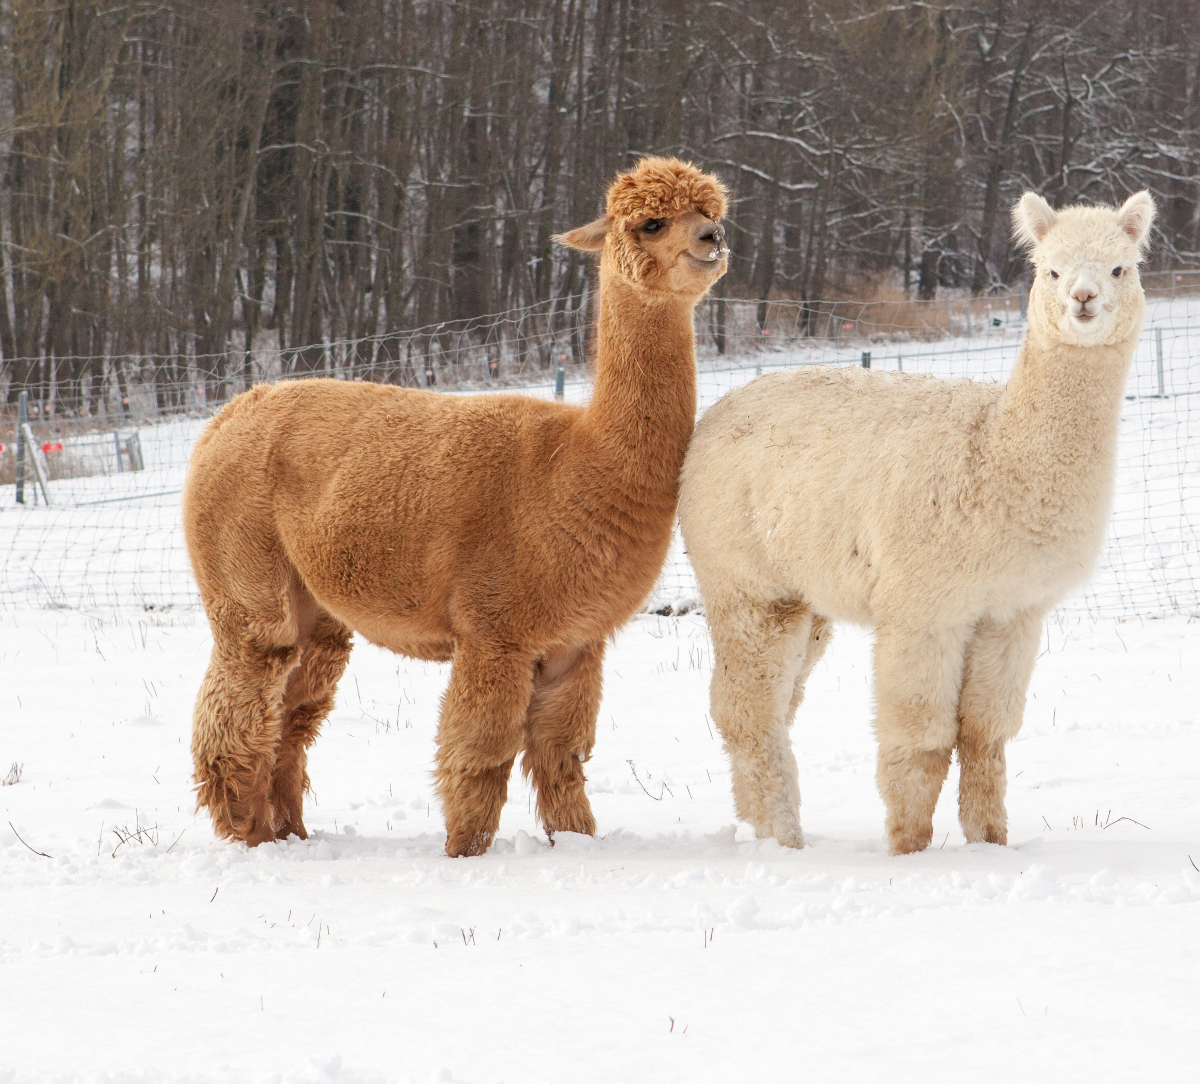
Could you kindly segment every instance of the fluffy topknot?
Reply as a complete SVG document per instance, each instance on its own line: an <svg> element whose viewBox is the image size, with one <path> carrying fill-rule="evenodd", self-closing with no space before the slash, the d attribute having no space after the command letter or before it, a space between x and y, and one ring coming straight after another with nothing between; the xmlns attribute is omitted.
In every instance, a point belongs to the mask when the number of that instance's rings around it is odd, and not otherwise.
<svg viewBox="0 0 1200 1084"><path fill-rule="evenodd" d="M1115 225L1137 247L1139 254L1144 252L1149 242L1150 228L1156 216L1156 206L1149 192L1144 190L1130 196L1120 207L1074 205L1054 210L1040 195L1027 191L1013 207L1014 238L1019 248L1032 249L1042 242L1057 223L1069 223L1072 234L1079 238L1097 238Z"/></svg>
<svg viewBox="0 0 1200 1084"><path fill-rule="evenodd" d="M648 157L641 160L635 168L616 177L608 188L606 210L613 219L628 221L655 218L670 218L689 210L695 210L715 220L723 219L727 204L727 189L715 176L702 172L692 164L675 158Z"/></svg>

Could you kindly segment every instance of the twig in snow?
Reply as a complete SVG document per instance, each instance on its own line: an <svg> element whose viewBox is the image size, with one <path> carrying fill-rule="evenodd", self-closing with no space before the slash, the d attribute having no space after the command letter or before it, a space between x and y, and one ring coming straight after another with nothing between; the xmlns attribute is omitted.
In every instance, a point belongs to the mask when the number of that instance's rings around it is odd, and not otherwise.
<svg viewBox="0 0 1200 1084"><path fill-rule="evenodd" d="M140 817L135 808L135 829L131 830L126 826L115 827L112 831L119 841L113 851L111 857L115 857L116 851L123 845L130 842L135 842L142 844L149 842L157 848L159 836L158 826L144 826L140 824Z"/></svg>
<svg viewBox="0 0 1200 1084"><path fill-rule="evenodd" d="M1120 822L1121 821L1128 821L1146 829L1150 830L1147 826L1129 817L1122 816L1111 822L1107 822L1101 829L1106 829L1110 826Z"/></svg>
<svg viewBox="0 0 1200 1084"><path fill-rule="evenodd" d="M1044 815L1043 816L1043 822L1045 823L1048 830L1053 831L1052 827L1049 824Z"/></svg>
<svg viewBox="0 0 1200 1084"><path fill-rule="evenodd" d="M210 905L214 901L219 891L219 885L214 889L214 893L210 900Z"/></svg>
<svg viewBox="0 0 1200 1084"><path fill-rule="evenodd" d="M1200 872L1200 867L1197 867L1189 853L1188 857L1191 864L1193 868L1198 872Z"/></svg>
<svg viewBox="0 0 1200 1084"><path fill-rule="evenodd" d="M8 773L0 782L0 786L10 786L15 785L20 782L23 771L23 764L19 764L14 761Z"/></svg>
<svg viewBox="0 0 1200 1084"><path fill-rule="evenodd" d="M630 765L633 776L645 794L653 800L658 801L662 801L662 795L656 797L649 792L636 773L636 769L632 760L628 758L627 763Z"/></svg>
<svg viewBox="0 0 1200 1084"><path fill-rule="evenodd" d="M19 834L16 830L11 821L9 821L9 826L18 840L25 846L34 853L40 856L48 858L52 858L53 857L43 852L38 851L27 843Z"/></svg>

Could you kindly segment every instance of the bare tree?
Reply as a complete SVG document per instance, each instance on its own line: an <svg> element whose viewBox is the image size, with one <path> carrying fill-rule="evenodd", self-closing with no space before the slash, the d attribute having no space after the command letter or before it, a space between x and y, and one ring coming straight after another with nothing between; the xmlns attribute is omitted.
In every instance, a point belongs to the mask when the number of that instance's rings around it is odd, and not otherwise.
<svg viewBox="0 0 1200 1084"><path fill-rule="evenodd" d="M1031 0L724 0L457 0L215 0L129 0L106 9L77 0L2 0L0 15L0 386L8 404L27 389L39 409L82 415L124 410L134 388L151 384L159 410L221 400L262 374L268 337L286 369L412 383L449 376L465 355L484 352L490 377L503 378L499 357L520 347L531 365L549 365L553 343L582 358L589 264L552 246L552 234L594 215L606 179L642 153L679 153L721 173L731 187L734 260L722 292L804 300L803 329L822 330L821 303L885 286L931 299L944 286L982 292L1013 282L1022 267L1008 243L1004 208L1027 186L1058 200L1118 199L1142 185L1163 198L1155 260L1174 265L1200 258L1200 33L1187 0L1120 0L1109 5ZM538 315L484 327L481 316L541 304ZM723 336L722 305L713 304L714 335Z"/></svg>

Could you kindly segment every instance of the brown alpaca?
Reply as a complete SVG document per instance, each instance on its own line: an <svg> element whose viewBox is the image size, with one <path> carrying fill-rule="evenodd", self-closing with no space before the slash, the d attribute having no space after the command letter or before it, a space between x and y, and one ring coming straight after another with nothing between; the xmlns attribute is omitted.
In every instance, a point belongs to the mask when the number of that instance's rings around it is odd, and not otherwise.
<svg viewBox="0 0 1200 1084"><path fill-rule="evenodd" d="M230 403L209 425L192 456L183 502L188 548L214 638L211 661L196 703L192 744L199 805L208 808L218 834L252 844L306 832L302 820L307 755L349 657L351 630L400 654L454 664L439 721L436 778L452 856L481 854L493 841L516 754L538 793L538 814L547 831L595 832L582 767L593 746L605 640L633 614L652 586L668 548L676 508L678 475L694 422L696 402L692 310L725 269L725 190L717 180L678 160L649 158L609 186L606 216L558 239L575 248L600 252L600 307L594 395L587 409L520 396L462 396L320 379L253 388Z"/></svg>

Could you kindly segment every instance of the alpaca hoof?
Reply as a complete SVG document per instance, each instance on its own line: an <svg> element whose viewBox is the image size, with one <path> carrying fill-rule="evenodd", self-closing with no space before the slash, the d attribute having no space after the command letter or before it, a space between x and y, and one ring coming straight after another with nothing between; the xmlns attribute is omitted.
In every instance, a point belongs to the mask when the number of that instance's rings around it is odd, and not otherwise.
<svg viewBox="0 0 1200 1084"><path fill-rule="evenodd" d="M583 835L594 836L596 832L595 818L590 808L590 804L580 788L577 800L562 803L553 813L547 812L542 815L543 826L549 836L557 832L570 832Z"/></svg>
<svg viewBox="0 0 1200 1084"><path fill-rule="evenodd" d="M276 831L269 820L253 819L247 827L237 835L250 847L255 847L265 842L274 841L277 837Z"/></svg>
<svg viewBox="0 0 1200 1084"><path fill-rule="evenodd" d="M233 842L244 842L249 848L277 838L270 814L243 816L235 819L226 807L209 808L215 834L220 838Z"/></svg>
<svg viewBox="0 0 1200 1084"><path fill-rule="evenodd" d="M308 834L302 822L289 821L276 831L275 836L276 840L285 840L294 835L303 840L309 839Z"/></svg>
<svg viewBox="0 0 1200 1084"><path fill-rule="evenodd" d="M491 845L495 835L494 831L479 830L474 832L468 831L453 832L448 835L445 850L448 857L472 857L484 854Z"/></svg>
<svg viewBox="0 0 1200 1084"><path fill-rule="evenodd" d="M927 848L932 840L932 826L915 830L888 829L889 853L894 856L919 852Z"/></svg>
<svg viewBox="0 0 1200 1084"><path fill-rule="evenodd" d="M772 833L780 845L795 849L803 849L806 844L799 824L794 825L775 825Z"/></svg>
<svg viewBox="0 0 1200 1084"><path fill-rule="evenodd" d="M596 826L594 818L588 810L587 815L574 819L563 818L551 823L543 822L543 827L549 837L558 832L566 832L595 837L596 833Z"/></svg>
<svg viewBox="0 0 1200 1084"><path fill-rule="evenodd" d="M1002 846L1007 845L1007 829L1006 824L987 824L983 825L963 825L963 831L967 843L986 843L997 844Z"/></svg>
<svg viewBox="0 0 1200 1084"><path fill-rule="evenodd" d="M773 838L781 845L796 849L803 849L805 845L802 831L798 823L778 822L776 823L763 823L755 824L754 829L756 839L763 840Z"/></svg>

